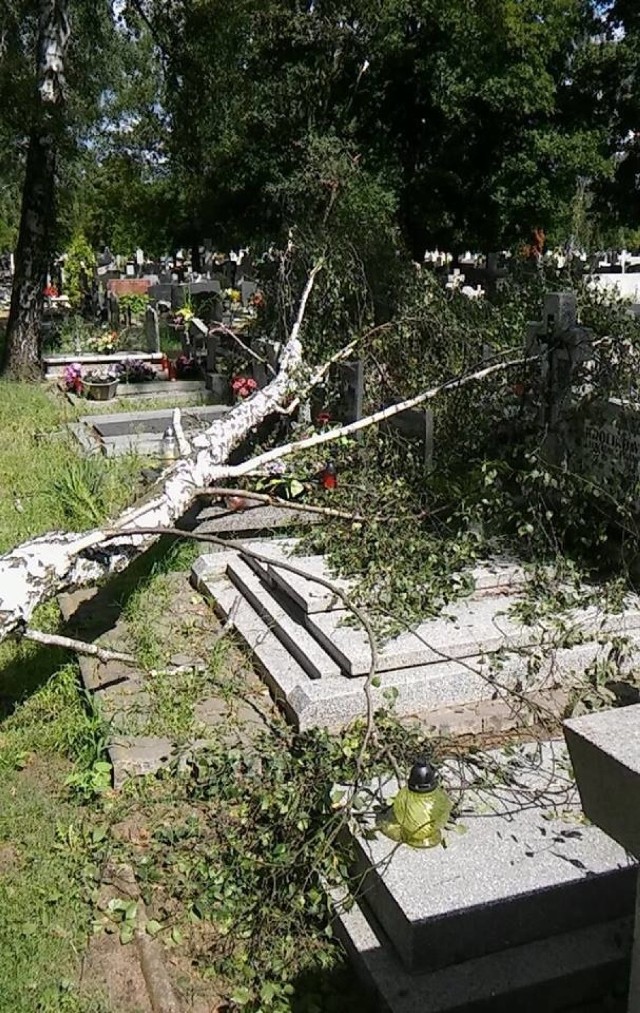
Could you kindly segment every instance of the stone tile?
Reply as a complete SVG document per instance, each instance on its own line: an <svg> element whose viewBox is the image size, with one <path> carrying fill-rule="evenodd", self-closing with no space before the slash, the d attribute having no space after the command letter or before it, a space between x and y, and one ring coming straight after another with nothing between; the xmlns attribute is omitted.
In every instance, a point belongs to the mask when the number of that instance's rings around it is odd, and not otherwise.
<svg viewBox="0 0 640 1013"><path fill-rule="evenodd" d="M488 756L499 772L497 779L474 764L443 767L443 782L449 785L471 785L463 789L459 821L467 828L464 834L446 833L447 847L422 850L397 845L378 833L372 840L356 837L358 856L355 872L364 876L363 893L365 900L391 940L403 964L412 973L436 969L547 937L552 925L554 933L567 932L632 914L637 873L624 851L597 828L581 821L579 800L562 742L523 745L515 755L499 750ZM385 797L392 798L397 786L389 781L382 790Z"/></svg>
<svg viewBox="0 0 640 1013"><path fill-rule="evenodd" d="M334 678L341 674L340 668L318 642L260 580L253 570L239 559L228 563L227 572L230 579L253 608L257 612L300 665L314 678Z"/></svg>
<svg viewBox="0 0 640 1013"><path fill-rule="evenodd" d="M472 1010L499 1013L557 1013L561 1010L575 1009L578 1002L602 998L628 958L632 928L631 919L621 919L532 942L428 973L410 975L398 959L388 938L365 904L355 904L346 911L336 898L337 913L334 928L364 983L377 994L381 1007L392 1013L468 1013Z"/></svg>
<svg viewBox="0 0 640 1013"><path fill-rule="evenodd" d="M634 855L640 858L640 704L601 712L569 720L564 723L564 731L585 812L592 821Z"/></svg>
<svg viewBox="0 0 640 1013"><path fill-rule="evenodd" d="M404 633L388 642L379 653L378 668L380 672L412 666L430 664L449 659L463 659L494 652L502 648L513 650L538 643L553 627L547 624L525 627L507 612L518 600L514 595L461 600L453 604L440 616L420 624L414 633ZM350 614L342 609L306 615L306 624L309 630L349 675L363 675L370 669L370 649L367 637L361 628L344 625ZM640 608L636 605L619 614L604 615L595 607L574 611L572 618L577 628L587 634L604 632L623 633L640 628Z"/></svg>
<svg viewBox="0 0 640 1013"><path fill-rule="evenodd" d="M173 744L169 739L143 736L118 736L113 739L109 747L109 756L113 766L113 774L114 788L120 789L128 778L154 773L170 762L173 757Z"/></svg>

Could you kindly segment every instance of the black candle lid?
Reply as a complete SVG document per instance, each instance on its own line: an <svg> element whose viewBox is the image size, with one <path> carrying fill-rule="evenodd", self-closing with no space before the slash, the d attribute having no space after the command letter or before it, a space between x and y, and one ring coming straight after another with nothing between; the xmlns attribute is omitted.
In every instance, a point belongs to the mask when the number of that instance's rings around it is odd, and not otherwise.
<svg viewBox="0 0 640 1013"><path fill-rule="evenodd" d="M425 757L419 757L414 763L409 774L408 785L410 791L418 793L428 793L434 790L438 786L439 780L439 776L437 772Z"/></svg>

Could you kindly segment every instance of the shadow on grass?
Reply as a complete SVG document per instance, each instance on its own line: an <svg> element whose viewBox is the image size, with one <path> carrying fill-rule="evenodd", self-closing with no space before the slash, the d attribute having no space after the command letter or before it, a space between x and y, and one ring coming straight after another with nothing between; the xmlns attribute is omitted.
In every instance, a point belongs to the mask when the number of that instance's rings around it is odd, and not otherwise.
<svg viewBox="0 0 640 1013"><path fill-rule="evenodd" d="M171 568L179 538L164 537L129 565L125 571L108 580L93 593L87 588L87 595L67 623L60 622L57 632L90 641L111 629L131 598L154 572ZM17 706L43 685L65 664L74 659L74 654L61 649L37 645L27 642L8 641L0 645L0 721L11 715Z"/></svg>

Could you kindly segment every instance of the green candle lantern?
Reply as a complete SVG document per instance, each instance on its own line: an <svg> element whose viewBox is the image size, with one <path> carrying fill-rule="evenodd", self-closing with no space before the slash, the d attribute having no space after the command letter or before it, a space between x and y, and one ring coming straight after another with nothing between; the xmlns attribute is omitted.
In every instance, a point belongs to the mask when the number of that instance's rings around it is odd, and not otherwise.
<svg viewBox="0 0 640 1013"><path fill-rule="evenodd" d="M450 816L453 804L440 784L438 773L425 758L421 756L411 768L407 786L401 788L394 799L390 811L381 824L382 832L392 840L418 848L428 848L440 844L442 840L442 831Z"/></svg>

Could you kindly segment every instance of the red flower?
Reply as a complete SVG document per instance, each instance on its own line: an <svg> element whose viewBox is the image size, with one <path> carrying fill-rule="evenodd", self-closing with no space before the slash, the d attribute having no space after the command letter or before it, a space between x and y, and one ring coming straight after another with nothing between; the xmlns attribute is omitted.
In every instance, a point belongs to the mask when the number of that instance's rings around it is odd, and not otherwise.
<svg viewBox="0 0 640 1013"><path fill-rule="evenodd" d="M331 422L331 416L329 412L323 411L318 414L316 420L318 425L326 425Z"/></svg>
<svg viewBox="0 0 640 1013"><path fill-rule="evenodd" d="M56 286L52 285L47 285L44 289L43 293L45 297L52 298L57 298L59 294Z"/></svg>
<svg viewBox="0 0 640 1013"><path fill-rule="evenodd" d="M255 379L250 377L237 376L232 382L231 386L234 393L237 396L241 398L246 398L257 389L257 383Z"/></svg>

